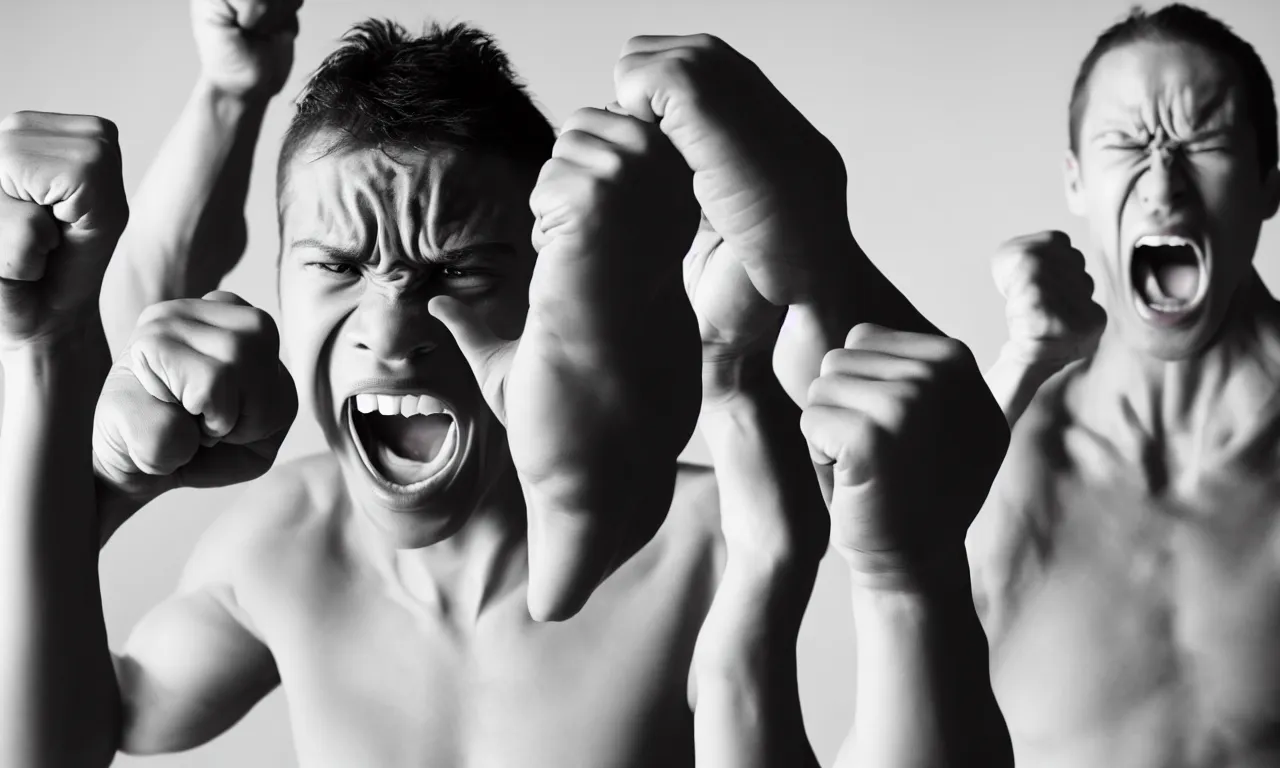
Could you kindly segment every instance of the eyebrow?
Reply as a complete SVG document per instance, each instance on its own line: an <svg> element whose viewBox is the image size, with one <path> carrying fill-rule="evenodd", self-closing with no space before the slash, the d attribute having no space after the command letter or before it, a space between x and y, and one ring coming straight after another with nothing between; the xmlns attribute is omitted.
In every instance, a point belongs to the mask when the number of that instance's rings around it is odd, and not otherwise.
<svg viewBox="0 0 1280 768"><path fill-rule="evenodd" d="M508 244L500 242L485 242L445 250L427 260L435 263L446 264L457 263L480 253L492 253L507 258L515 255L515 248ZM295 241L291 244L290 249L309 248L321 251L332 257L340 260L361 263L373 261L372 253L368 253L363 249L355 249L332 245L308 238Z"/></svg>
<svg viewBox="0 0 1280 768"><path fill-rule="evenodd" d="M290 247L291 250L301 248L309 248L321 251L332 257L347 261L360 262L370 260L364 249L354 249L331 245L312 239L302 239L293 242Z"/></svg>

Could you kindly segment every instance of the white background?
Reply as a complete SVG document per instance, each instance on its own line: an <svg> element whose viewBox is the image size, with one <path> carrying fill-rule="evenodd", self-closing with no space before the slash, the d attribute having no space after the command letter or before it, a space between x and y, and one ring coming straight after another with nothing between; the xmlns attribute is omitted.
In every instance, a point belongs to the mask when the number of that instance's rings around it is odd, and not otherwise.
<svg viewBox="0 0 1280 768"><path fill-rule="evenodd" d="M495 35L554 122L580 107L611 101L611 67L624 40L634 34L715 33L752 58L840 149L850 171L850 219L861 244L892 280L947 332L967 342L985 366L1003 339L1002 304L988 277L987 258L1001 240L1036 229L1064 228L1080 243L1083 229L1064 210L1060 177L1069 90L1076 68L1097 34L1127 11L1129 0L915 2L850 0L635 0L624 2L484 0L306 0L293 77L267 116L249 200L250 250L225 285L256 305L275 310L274 160L293 96L347 27L366 16L388 16L417 29L427 19L471 21ZM0 114L23 109L99 114L120 126L126 181L132 190L182 106L198 67L182 0L0 0ZM118 645L138 618L170 590L198 534L237 497L236 489L174 493L139 514L107 546L101 562L105 609L113 644ZM801 688L808 728L819 757L828 765L852 718L854 641L846 578L835 559L825 561L798 648ZM271 768L294 764L283 695L275 693L225 736L187 754L148 759L120 758L118 766ZM1280 3L1275 0L1212 0L1202 4L1254 44L1274 75L1280 75ZM323 443L315 424L301 415L280 456L287 461ZM1257 263L1270 284L1277 284L1277 225L1265 228Z"/></svg>

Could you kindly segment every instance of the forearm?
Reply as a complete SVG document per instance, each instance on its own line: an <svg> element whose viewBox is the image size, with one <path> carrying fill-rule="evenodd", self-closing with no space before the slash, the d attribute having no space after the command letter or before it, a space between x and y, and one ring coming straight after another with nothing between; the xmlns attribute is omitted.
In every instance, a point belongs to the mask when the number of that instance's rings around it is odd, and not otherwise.
<svg viewBox="0 0 1280 768"><path fill-rule="evenodd" d="M107 765L114 754L121 712L103 618L98 575L98 536L90 445L94 408L108 361L100 325L80 339L40 349L29 348L4 355L5 388L3 425L0 441L0 713L0 764L26 766Z"/></svg>
<svg viewBox="0 0 1280 768"><path fill-rule="evenodd" d="M821 282L808 288L802 301L789 306L774 350L773 368L788 394L802 407L807 404L808 386L819 374L822 360L829 350L843 348L849 331L858 324L869 323L900 331L941 334L880 271L870 260L845 227L830 237L830 244L820 247L835 257L823 260L828 266Z"/></svg>
<svg viewBox="0 0 1280 768"><path fill-rule="evenodd" d="M984 374L984 379L1006 418L1008 425L1012 428L1030 404L1039 388L1061 369L1061 365L1030 362L1003 347L997 360Z"/></svg>
<svg viewBox="0 0 1280 768"><path fill-rule="evenodd" d="M215 289L241 258L248 240L244 212L254 151L267 105L266 98L230 96L199 80L180 116L154 159L132 201L131 218L107 273L100 305L113 349L126 339L143 308L160 301L200 296Z"/></svg>
<svg viewBox="0 0 1280 768"><path fill-rule="evenodd" d="M770 375L764 375L745 393L704 411L701 425L715 468L726 541L725 571L698 639L694 665L696 690L695 739L698 765L732 767L817 765L805 733L799 701L796 670L796 639L827 539L828 521L798 427L799 413Z"/></svg>
<svg viewBox="0 0 1280 768"><path fill-rule="evenodd" d="M1011 766L1013 762L1007 731L990 686L987 643L970 597L968 570L960 552L954 566L936 571L927 581L908 586L871 585L855 576L852 599L857 645L855 722L835 764L840 768L913 768L925 766Z"/></svg>

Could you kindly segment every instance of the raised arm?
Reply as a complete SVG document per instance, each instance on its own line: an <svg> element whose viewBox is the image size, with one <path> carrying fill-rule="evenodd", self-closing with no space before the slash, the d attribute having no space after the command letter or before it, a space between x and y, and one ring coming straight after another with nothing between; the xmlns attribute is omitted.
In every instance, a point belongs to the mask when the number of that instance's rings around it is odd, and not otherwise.
<svg viewBox="0 0 1280 768"><path fill-rule="evenodd" d="M224 484L265 472L294 413L277 371L267 383L242 392L243 381L225 371L260 355L260 344L207 344L217 336L206 321L198 327L203 355L179 354L183 334L173 327L162 337L166 347L130 350L108 374L109 357L97 305L103 273L127 217L114 126L96 117L22 113L0 123L0 226L5 250L0 256L0 347L6 378L3 428L0 433L0 558L4 565L0 616L0 764L28 766L105 765L137 732L134 726L155 712L196 712L206 719L219 702L247 700L246 690L263 687L261 656L231 616L200 597L194 586L147 621L139 637L153 637L152 647L114 660L107 645L98 580L98 550L110 522L100 519L102 497L117 496L122 511L178 484ZM201 663L183 668L186 680L163 675L154 647L182 638L186 654ZM142 480L138 461L157 474L165 457L183 453L182 477ZM94 471L105 465L135 470L132 485ZM223 373L201 376L190 360L205 362ZM260 460L249 466L235 457L247 449ZM265 396L281 406L264 415L260 400ZM213 429L203 436L195 412ZM268 345L271 361L278 366L275 347Z"/></svg>
<svg viewBox="0 0 1280 768"><path fill-rule="evenodd" d="M0 123L0 358L5 374L3 425L0 434L0 658L0 764L18 766L107 765L113 752L113 735L119 714L98 589L94 480L89 445L97 394L110 360L95 306L104 271L127 217L116 128L98 117L28 112L13 114Z"/></svg>
<svg viewBox="0 0 1280 768"><path fill-rule="evenodd" d="M120 349L144 307L168 299L199 297L214 289L240 260L248 241L244 212L255 148L267 105L284 84L291 68L299 0L191 0L192 26L202 71L184 108L153 161L133 199L133 214L106 277L100 305L111 348Z"/></svg>
<svg viewBox="0 0 1280 768"><path fill-rule="evenodd" d="M296 413L297 401L291 378L278 359L278 338L272 318L231 294L216 291L204 299L172 300L145 310L126 348L107 377L95 416L92 454L100 493L113 501L99 517L99 539L105 542L135 509L171 488L225 486L258 477L269 469ZM122 707L118 746L122 751L147 754L187 749L203 743L232 725L279 682L273 659L236 601L236 577L258 550L265 519L275 503L252 509L243 504L218 520L203 537L186 568L176 594L149 613L134 630L115 664Z"/></svg>
<svg viewBox="0 0 1280 768"><path fill-rule="evenodd" d="M992 274L997 287L1006 302L1006 319L1009 335L996 361L985 373L986 382L1012 428L1030 404L1039 388L1050 378L1069 364L1092 354L1106 325L1106 313L1092 298L1094 284L1086 270L1084 256L1072 246L1068 235L1058 231L1046 231L1009 240L1000 247L992 261Z"/></svg>
<svg viewBox="0 0 1280 768"><path fill-rule="evenodd" d="M834 486L830 501L833 546L848 564L852 579L857 661L855 721L837 760L839 766L997 766L1013 764L1008 735L990 685L986 640L970 596L964 544L966 530L980 509L1008 446L1008 432L967 348L952 339L861 325L850 331L845 346L824 357L821 377L813 383L802 423L814 461L834 466Z"/></svg>
<svg viewBox="0 0 1280 768"><path fill-rule="evenodd" d="M797 686L796 647L798 633L828 538L828 520L799 428L799 409L792 403L770 370L770 357L784 310L764 301L719 236L704 223L684 267L686 284L699 321L703 344L703 400L700 427L714 464L725 549L725 566L712 603L697 640L693 666L696 763L701 768L738 768L817 765L805 732Z"/></svg>
<svg viewBox="0 0 1280 768"><path fill-rule="evenodd" d="M771 85L760 69L724 43L710 36L640 37L628 42L614 75L620 104L633 114L657 120L694 171L694 187L709 225L725 240L719 251L740 264L755 293L786 314L771 355L775 377L792 401L807 408L804 422L812 443L821 438L829 454L816 450L823 487L840 486L831 468L853 450L885 463L865 480L896 487L901 466L921 452L928 458L941 431L921 437L921 423L873 425L868 416L882 400L910 400L914 385L885 384L880 394L859 392L816 408L810 397L829 350L842 347L850 326L872 322L898 329L931 351L930 364L952 369L957 343L943 337L882 275L859 248L848 226L845 167L834 147ZM1000 756L1007 739L986 679L986 645L966 590L961 589L923 605L913 624L897 611L859 609L859 707L855 750L870 766L915 766L922 760L965 765L974 754ZM714 712L696 715L699 760L730 766L811 761L794 695L794 631L812 584L812 564L801 556L791 581L735 578L729 569L698 644L719 650L717 662L698 669L698 709ZM718 414L704 412L704 428L724 493L743 493L732 502L721 498L731 563L734 549L728 527L734 519L753 522L739 530L766 529L762 521L773 521L771 536L754 540L755 551L769 553L768 541L804 541L778 532L809 527L806 495L793 484L795 455L783 452L793 439L766 414L782 412L757 390ZM975 370L965 384L979 388L961 403L981 431L970 454L946 470L988 485L1007 443L1008 432ZM833 502L831 513L838 529L848 517L881 520L918 512L908 501L852 508ZM960 567L964 572L963 525L948 517ZM708 313L695 293L706 355ZM725 291L721 309L742 309L747 300L723 301L724 297L748 295ZM971 520L981 499L950 513ZM942 648L953 642L961 661L952 664ZM760 643L765 626L784 642ZM787 594L792 614L778 609L778 594ZM752 553L751 537L744 537L738 551ZM734 465L745 470L730 483L728 471ZM779 561L776 550L755 562ZM937 471L920 485L947 478ZM907 375L892 367L879 377ZM813 493L812 465L804 487ZM704 687L722 693L708 701ZM703 681L720 673L718 686Z"/></svg>

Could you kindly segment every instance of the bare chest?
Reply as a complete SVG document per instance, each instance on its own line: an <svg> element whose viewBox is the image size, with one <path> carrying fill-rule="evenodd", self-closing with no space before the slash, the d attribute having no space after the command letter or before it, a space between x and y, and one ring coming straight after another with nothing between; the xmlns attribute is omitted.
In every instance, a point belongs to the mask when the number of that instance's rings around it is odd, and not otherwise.
<svg viewBox="0 0 1280 768"><path fill-rule="evenodd" d="M638 557L604 585L580 615L563 623L536 624L528 618L523 587L502 595L476 620L467 621L435 606L423 606L374 579L316 574L316 580L292 579L292 594L278 596L260 629L275 657L288 702L299 764L308 768L361 765L424 768L430 766L635 766L692 764L692 721L687 701L688 674L694 641L706 609L696 597L707 570L696 557Z"/></svg>
<svg viewBox="0 0 1280 768"><path fill-rule="evenodd" d="M1202 480L1187 492L1153 497L1135 483L1086 481L1077 476L1055 479L1035 507L1027 510L1026 529L998 609L1004 616L992 634L993 681L1022 759L1030 754L1050 756L1036 764L1163 766L1250 765L1275 749L1280 719L1280 569L1276 554L1280 491L1276 477L1236 472Z"/></svg>

